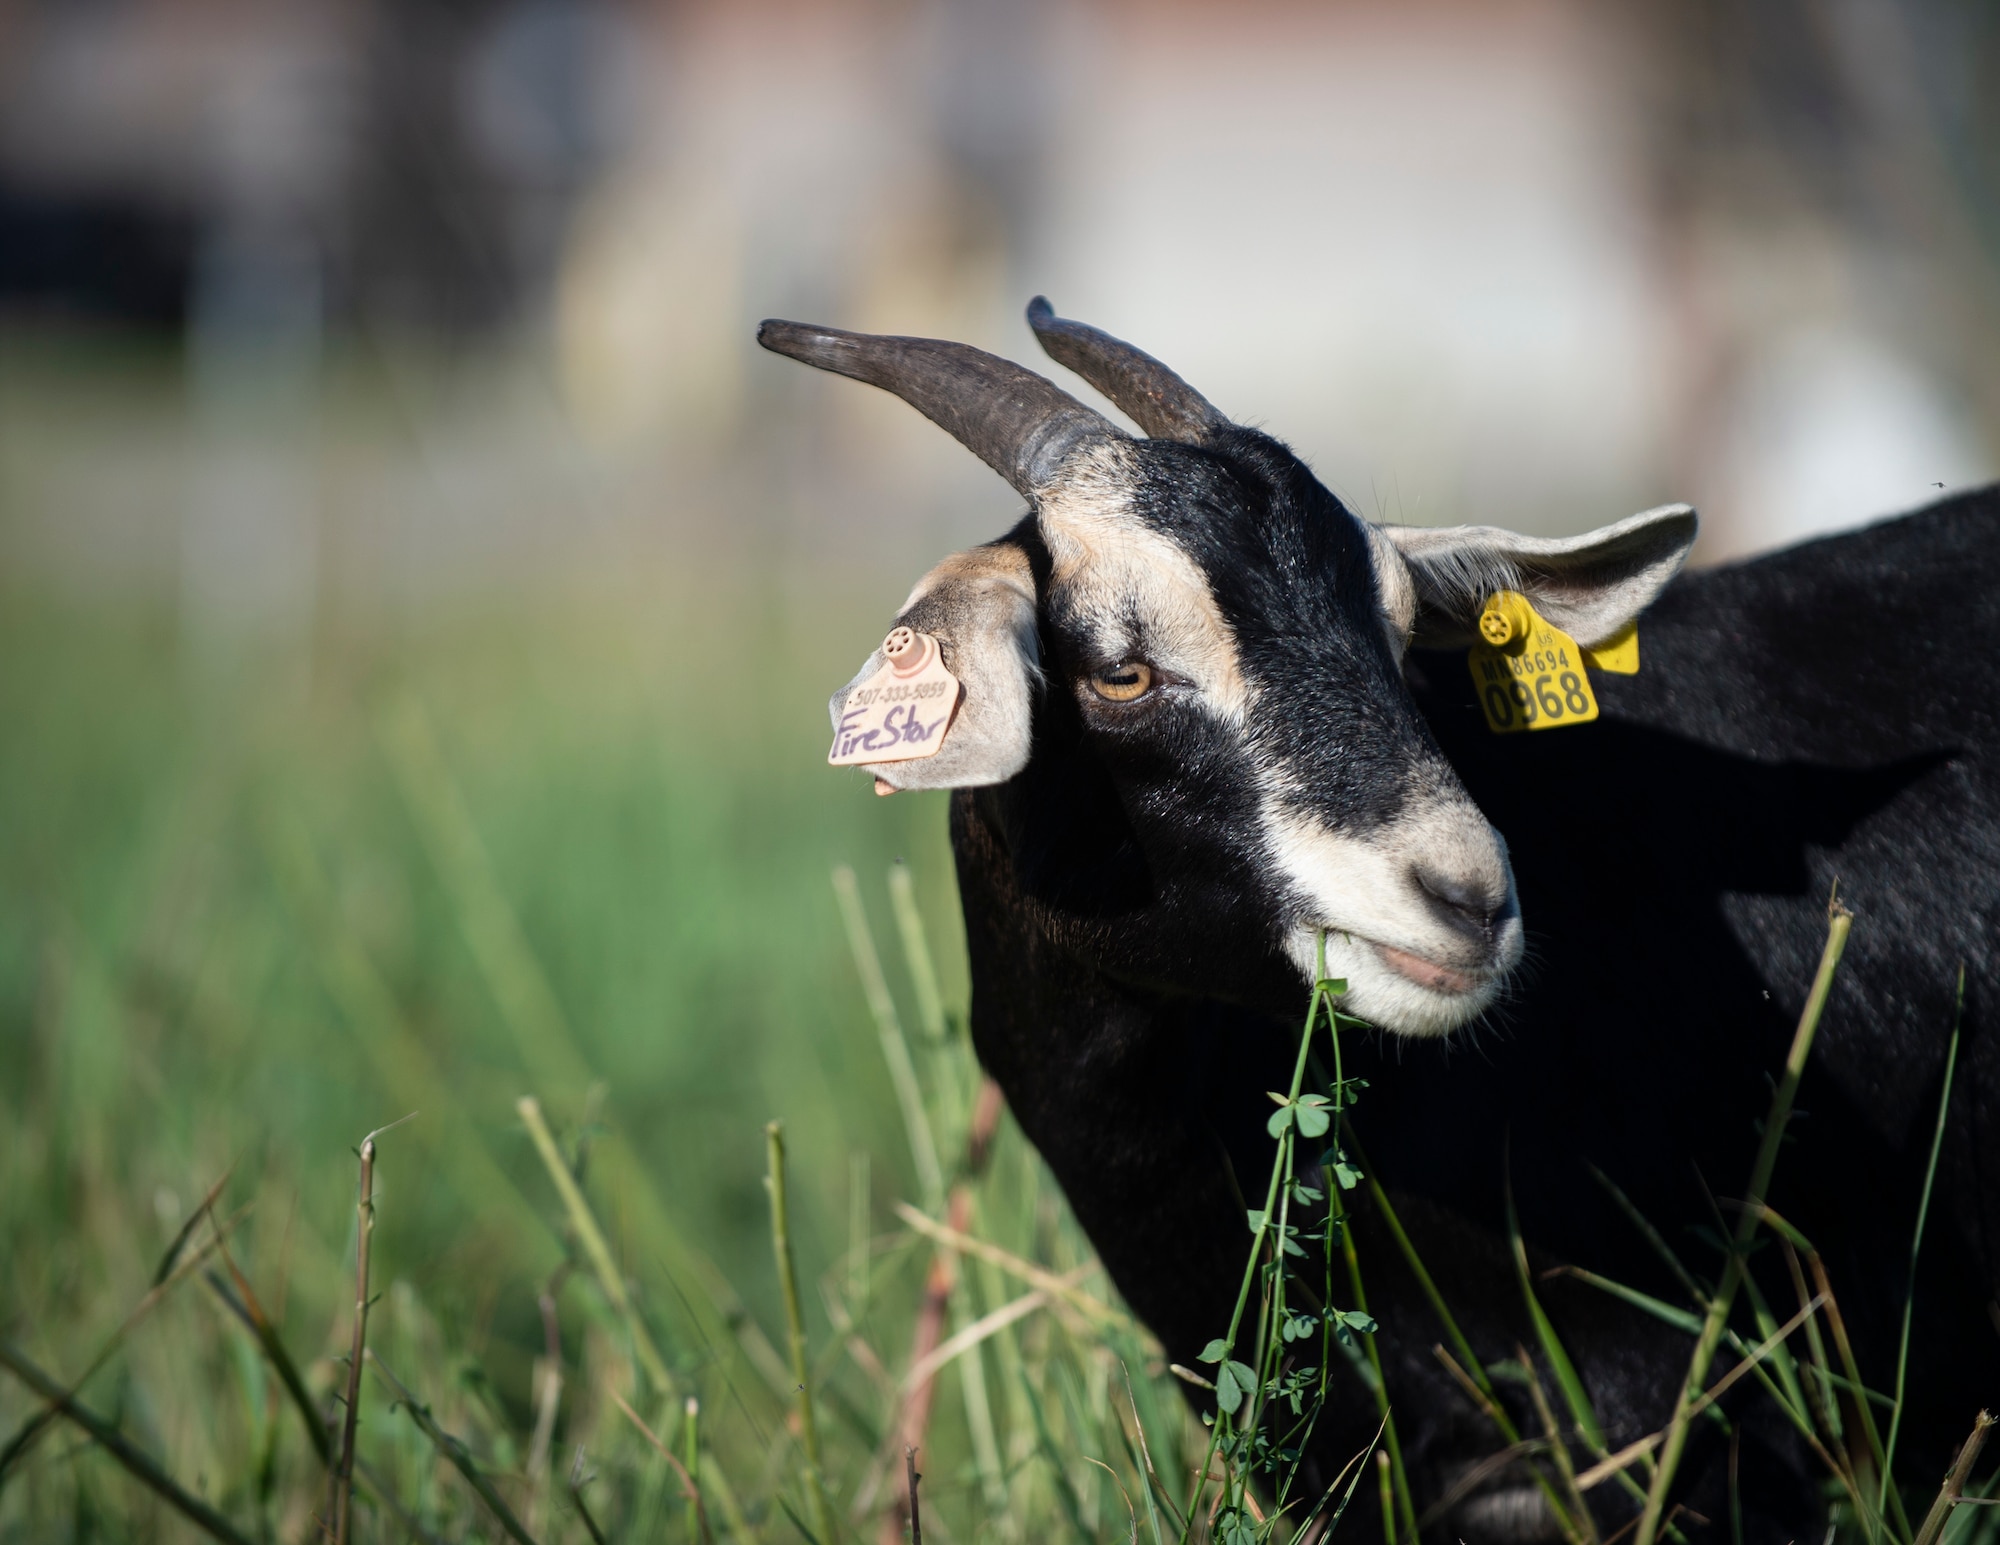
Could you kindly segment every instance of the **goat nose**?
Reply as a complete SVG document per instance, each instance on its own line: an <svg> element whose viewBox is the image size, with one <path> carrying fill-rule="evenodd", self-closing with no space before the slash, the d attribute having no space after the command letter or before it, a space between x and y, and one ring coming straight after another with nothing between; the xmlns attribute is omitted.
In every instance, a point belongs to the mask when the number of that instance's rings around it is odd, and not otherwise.
<svg viewBox="0 0 2000 1545"><path fill-rule="evenodd" d="M1491 878L1479 875L1446 873L1419 866L1413 871L1417 883L1438 905L1438 909L1454 927L1482 938L1490 934L1494 920L1507 903L1505 884L1496 886Z"/></svg>

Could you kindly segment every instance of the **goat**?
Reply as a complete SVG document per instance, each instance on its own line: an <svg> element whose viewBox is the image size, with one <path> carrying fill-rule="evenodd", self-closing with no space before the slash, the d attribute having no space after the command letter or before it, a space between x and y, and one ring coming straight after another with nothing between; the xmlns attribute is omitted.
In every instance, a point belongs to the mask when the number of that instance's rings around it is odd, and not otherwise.
<svg viewBox="0 0 2000 1545"><path fill-rule="evenodd" d="M1285 1086L1318 946L1374 1036L1354 1037L1347 1068L1370 1086L1353 1120L1364 1153L1480 1357L1497 1361L1531 1340L1506 1231L1510 1193L1533 1262L1579 1266L1671 1301L1687 1295L1596 1176L1600 1171L1684 1254L1748 1170L1757 1127L1817 959L1834 881L1859 918L1799 1101L1806 1111L1770 1199L1825 1255L1864 1370L1888 1379L1961 962L1964 1038L1920 1275L1901 1468L1913 1480L1936 1476L1981 1404L2000 1400L2000 1048L1989 1038L2000 930L2000 492L1989 488L1862 531L1676 579L1697 530L1692 509L1669 505L1572 539L1374 524L1355 517L1282 443L1227 419L1162 363L1037 301L1028 318L1047 352L1100 390L1145 432L1135 438L1031 371L963 345L767 321L764 347L892 391L958 438L1030 502L1001 539L947 559L918 581L896 623L936 638L964 696L935 755L869 765L881 789L946 788L971 966L973 1042L1131 1306L1182 1364L1225 1327L1247 1248L1242 1196L1270 1166L1264 1091ZM1597 679L1602 719L1563 734L1490 735L1463 661L1485 598L1512 589L1586 650L1613 641L1644 612L1644 670ZM1378 1216L1363 1206L1353 1221L1419 1507L1435 1503L1495 1444L1488 1426L1430 1353L1441 1327ZM1687 1366L1688 1337L1569 1275L1536 1284L1616 1447L1664 1426ZM1823 1518L1816 1462L1765 1402L1735 1401L1748 1538L1804 1538ZM1537 1540L1555 1528L1534 1489L1503 1478L1444 1516L1439 1538ZM1373 1398L1355 1381L1319 1424L1314 1451L1326 1476L1373 1433ZM1701 1422L1678 1493L1709 1518L1724 1517L1728 1440ZM837 725L851 691L885 665L880 649L831 703ZM1603 1486L1591 1501L1614 1528L1627 1501Z"/></svg>

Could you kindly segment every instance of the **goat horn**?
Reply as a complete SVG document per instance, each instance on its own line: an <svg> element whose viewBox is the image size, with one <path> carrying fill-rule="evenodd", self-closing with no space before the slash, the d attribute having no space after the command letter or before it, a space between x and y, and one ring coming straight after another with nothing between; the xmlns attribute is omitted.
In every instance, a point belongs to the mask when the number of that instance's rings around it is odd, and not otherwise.
<svg viewBox="0 0 2000 1545"><path fill-rule="evenodd" d="M820 368L872 384L899 396L974 452L1024 496L1033 499L1049 487L1069 453L1090 440L1127 438L1115 425L1044 378L1020 366L967 345L933 339L863 334L779 320L762 322L757 337L763 347Z"/></svg>
<svg viewBox="0 0 2000 1545"><path fill-rule="evenodd" d="M1092 326L1057 317L1046 297L1037 296L1027 307L1027 318L1047 354L1091 383L1154 438L1200 443L1229 422L1217 409L1160 361Z"/></svg>

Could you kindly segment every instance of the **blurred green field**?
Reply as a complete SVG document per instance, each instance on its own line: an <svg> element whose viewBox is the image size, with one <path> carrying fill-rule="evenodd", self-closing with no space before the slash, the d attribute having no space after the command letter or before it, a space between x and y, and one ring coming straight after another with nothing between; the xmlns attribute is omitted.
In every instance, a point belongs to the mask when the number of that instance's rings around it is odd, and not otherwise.
<svg viewBox="0 0 2000 1545"><path fill-rule="evenodd" d="M565 1261L564 1212L514 1107L536 1094L563 1142L594 1138L585 1181L680 1391L702 1395L712 1436L760 1533L797 1538L776 1500L790 1483L781 1389L719 1335L710 1300L736 1294L771 1346L785 1345L764 1185L764 1121L782 1117L790 1146L793 1231L814 1355L824 1354L832 1481L850 1506L895 1400L834 1337L829 1315L873 1314L859 1330L899 1370L926 1255L889 1211L923 1190L828 878L852 863L904 1009L946 1165L959 1150L972 1077L960 1014L942 1038L907 991L884 876L907 860L948 1004L963 1004L964 974L941 795L874 799L863 779L824 768L824 693L846 673L823 646L870 623L771 595L711 570L668 580L645 607L586 593L454 610L420 628L314 649L309 664L195 664L167 616L8 597L0 626L0 1240L0 1332L57 1378L74 1377L145 1293L161 1255L210 1185L227 1173L216 1216L250 1205L228 1248L322 1399L339 1378L351 1319L356 1145L365 1132L417 1111L379 1143L373 1347L476 1450L548 1539L584 1538L553 1480L583 1443L616 1538L657 1538L682 1522L666 1473L603 1395L658 1399L633 1368L631 1342L586 1271L554 1283L565 1388L539 1477L529 1473L545 1325L536 1301ZM82 1397L255 1537L304 1538L320 1474L272 1373L215 1291L190 1278L84 1388ZM926 1477L940 1538L975 1538L981 1486L1016 1487L1014 1537L1060 1501L1087 1525L1116 1501L1065 1437L1067 1473L1032 1476L1048 1441L1109 1417L1109 1357L1080 1343L1045 1417L1024 1406L1014 1330L981 1349L999 1439L973 1441L955 1369L941 1381ZM198 1537L67 1429L42 1438L3 1479L0 1539ZM492 1521L369 1380L360 1441L443 1537L487 1537ZM1062 1266L1088 1259L1027 1147L1008 1131L979 1197L997 1237ZM990 1270L964 1285L960 1318L1022 1290ZM33 1413L30 1395L0 1380L0 1441ZM365 1513L359 1538L402 1537ZM1064 1338L1043 1315L1017 1334Z"/></svg>

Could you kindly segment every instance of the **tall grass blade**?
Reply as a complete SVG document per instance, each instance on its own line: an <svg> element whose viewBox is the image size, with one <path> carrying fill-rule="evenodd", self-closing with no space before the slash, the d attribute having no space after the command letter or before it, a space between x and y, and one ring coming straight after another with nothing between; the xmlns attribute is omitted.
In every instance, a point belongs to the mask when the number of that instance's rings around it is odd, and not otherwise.
<svg viewBox="0 0 2000 1545"><path fill-rule="evenodd" d="M1156 1500L1158 1482L1127 1364L1121 1358L1120 1369L1124 1381L1138 1447L1138 1458L1144 1462L1140 1472L1141 1489L1146 1505L1149 1528L1155 1545L1166 1545Z"/></svg>
<svg viewBox="0 0 2000 1545"><path fill-rule="evenodd" d="M1590 1173L1674 1275L1683 1288L1697 1304L1705 1307L1710 1297L1710 1289L1698 1281L1687 1269L1677 1254L1639 1208L1609 1176L1595 1165L1586 1165Z"/></svg>
<svg viewBox="0 0 2000 1545"><path fill-rule="evenodd" d="M573 1095L589 1086L593 1076L567 1017L496 873L467 803L420 701L406 694L390 703L377 717L377 734L424 847L451 900L460 930L535 1086ZM594 1158L601 1180L630 1203L638 1233L666 1262L677 1281L695 1286L686 1306L703 1340L716 1347L736 1346L773 1395L783 1398L788 1389L784 1364L714 1264L686 1241L665 1210L648 1174L616 1130L598 1143Z"/></svg>
<svg viewBox="0 0 2000 1545"><path fill-rule="evenodd" d="M1050 1430L1041 1397L1031 1384L1026 1384L1024 1375L1024 1388L1034 1425L1036 1449L1045 1462L1053 1478L1057 1496L1072 1530L1081 1541L1090 1542L1092 1533L1085 1521L1082 1502L1067 1471L1062 1454Z"/></svg>
<svg viewBox="0 0 2000 1545"><path fill-rule="evenodd" d="M1904 1306L1901 1320L1892 1415L1885 1445L1881 1484L1884 1496L1892 1484L1893 1466L1904 1408L1908 1356L1913 1314L1918 1259L1942 1148L1960 1040L1966 973L1965 966L1961 964L1958 976L1953 1028L1948 1048L1938 1105L1938 1112L1912 1236Z"/></svg>
<svg viewBox="0 0 2000 1545"><path fill-rule="evenodd" d="M1363 1451L1353 1457L1336 1477L1326 1492L1302 1521L1296 1538L1324 1540L1334 1533L1345 1513L1370 1459L1382 1441L1386 1425L1386 1419ZM1339 1489L1343 1480L1347 1481L1347 1487L1338 1506L1316 1536L1311 1532L1325 1505Z"/></svg>
<svg viewBox="0 0 2000 1545"><path fill-rule="evenodd" d="M1825 1303L1828 1325L1846 1377L1855 1389L1866 1389L1846 1329L1844 1317L1833 1294L1823 1261L1816 1251L1808 1251L1807 1262L1818 1296ZM1853 1404L1867 1447L1868 1457L1878 1472L1886 1472L1886 1451L1868 1398L1856 1398ZM1907 1540L1913 1533L1899 1491L1892 1484L1886 1492L1888 1511ZM1871 1506L1860 1509L1870 1520L1870 1539L1876 1538L1889 1521L1887 1517L1877 1516Z"/></svg>
<svg viewBox="0 0 2000 1545"><path fill-rule="evenodd" d="M1519 1435L1501 1410L1484 1367L1472 1349L1396 1212L1349 1123L1343 1118L1343 1139L1360 1160L1371 1199L1443 1327L1461 1364L1499 1415L1499 1421L1505 1424L1507 1442L1519 1442Z"/></svg>
<svg viewBox="0 0 2000 1545"><path fill-rule="evenodd" d="M920 1028L934 1046L946 1039L947 1029L941 989L915 895L913 878L908 865L898 861L889 869L888 884L906 963L917 1004Z"/></svg>
<svg viewBox="0 0 2000 1545"><path fill-rule="evenodd" d="M228 1545L252 1545L251 1539L208 1505L179 1486L156 1462L126 1439L110 1423L77 1402L59 1382L48 1375L9 1342L0 1339L0 1364L85 1433L131 1474L209 1536Z"/></svg>
<svg viewBox="0 0 2000 1545"><path fill-rule="evenodd" d="M1803 1414L1807 1408L1804 1387L1800 1377L1799 1365L1788 1344L1779 1344L1774 1350L1768 1362L1783 1390L1778 1402L1790 1413ZM1741 1288L1750 1305L1758 1338L1767 1340L1773 1335L1779 1321L1753 1276L1747 1272L1742 1277ZM1726 1344L1737 1347L1741 1339L1732 1331L1725 1329L1724 1338Z"/></svg>
<svg viewBox="0 0 2000 1545"><path fill-rule="evenodd" d="M1525 1348L1517 1346L1517 1359L1523 1371L1532 1406L1545 1434L1548 1452L1569 1505L1556 1516L1565 1536L1576 1545L1594 1545L1597 1537L1594 1519L1583 1497L1568 1449L1533 1362Z"/></svg>
<svg viewBox="0 0 2000 1545"><path fill-rule="evenodd" d="M672 1396L678 1389L635 1305L588 1202L548 1128L536 1098L523 1095L515 1106L560 1196L572 1226L606 1298L625 1325L637 1360L661 1398Z"/></svg>
<svg viewBox="0 0 2000 1545"><path fill-rule="evenodd" d="M362 947L338 920L330 888L309 832L297 818L271 811L263 825L266 849L283 895L312 943L312 958L328 995L339 1009L384 1088L399 1103L419 1108L440 1119L426 1122L428 1150L468 1209L491 1217L496 1211L508 1214L494 1226L533 1238L541 1219L506 1171L493 1157L484 1136L467 1117L453 1087L406 1023L391 991Z"/></svg>
<svg viewBox="0 0 2000 1545"><path fill-rule="evenodd" d="M957 1130L967 1123L965 1092L951 1076L954 1062L946 1057L946 1021L937 975L917 904L912 874L905 863L892 864L887 879L905 962L917 1002L920 1027L933 1054L932 1068L938 1103L949 1103L947 1129ZM1006 1507L1005 1487L983 1354L975 1348L958 1365L960 1391L986 1505L997 1515ZM977 1282L968 1274L960 1273L949 1308L956 1338L981 1317ZM984 1155L968 1153L967 1169L979 1169Z"/></svg>
<svg viewBox="0 0 2000 1545"><path fill-rule="evenodd" d="M701 1471L707 1493L713 1495L730 1534L747 1545L756 1545L758 1536L749 1523L741 1503L724 1470L713 1452L704 1446Z"/></svg>
<svg viewBox="0 0 2000 1545"><path fill-rule="evenodd" d="M772 1242L786 1317L793 1373L796 1383L796 1410L806 1462L806 1487L817 1537L829 1545L837 1545L832 1512L827 1495L811 1386L812 1377L790 1237L786 1177L786 1157L781 1123L772 1121L766 1127Z"/></svg>
<svg viewBox="0 0 2000 1545"><path fill-rule="evenodd" d="M414 697L403 694L377 716L377 733L424 847L452 899L460 929L499 1006L525 1068L537 1085L567 1095L580 1095L592 1078L566 1018L499 882L462 793L445 760L428 716Z"/></svg>
<svg viewBox="0 0 2000 1545"><path fill-rule="evenodd" d="M1583 1268L1570 1265L1563 1265L1553 1269L1557 1272L1594 1287L1629 1304L1661 1322L1690 1335L1698 1334L1702 1323L1701 1315L1675 1307L1647 1294Z"/></svg>
<svg viewBox="0 0 2000 1545"><path fill-rule="evenodd" d="M852 868L844 865L833 870L832 881L866 1000L877 1025L878 1035L900 1107L926 1210L936 1214L944 1209L945 1184L938 1150L921 1087L880 962Z"/></svg>
<svg viewBox="0 0 2000 1545"><path fill-rule="evenodd" d="M1767 1116L1737 1229L1720 1285L1709 1306L1666 1434L1635 1538L1635 1545L1655 1545L1661 1530L1667 1496L1685 1446L1690 1412L1721 1339L1745 1265L1746 1253L1757 1226L1791 1109L1852 923L1852 915L1836 901L1830 904L1828 938Z"/></svg>
<svg viewBox="0 0 2000 1545"><path fill-rule="evenodd" d="M1533 1288L1533 1282L1509 1180L1505 1197L1509 1243L1519 1285L1539 1345L1549 1364L1571 1414L1587 1445L1600 1457L1606 1450L1602 1426L1584 1384Z"/></svg>

